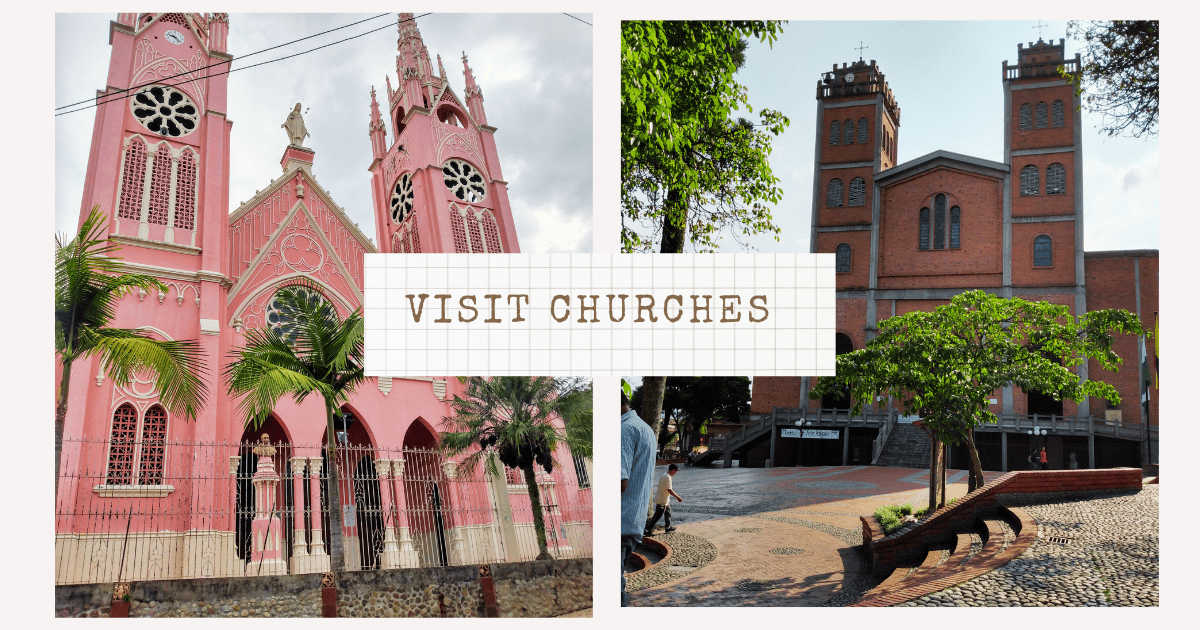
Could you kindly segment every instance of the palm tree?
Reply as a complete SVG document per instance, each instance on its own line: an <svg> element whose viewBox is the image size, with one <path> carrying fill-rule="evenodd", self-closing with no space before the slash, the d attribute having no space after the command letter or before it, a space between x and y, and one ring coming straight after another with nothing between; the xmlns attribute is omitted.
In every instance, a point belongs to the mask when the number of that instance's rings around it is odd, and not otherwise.
<svg viewBox="0 0 1200 630"><path fill-rule="evenodd" d="M118 387L127 387L138 372L152 372L160 402L173 412L193 420L207 398L207 385L201 376L205 371L201 348L195 341L157 341L143 331L107 327L115 316L119 301L134 290L166 292L168 287L151 276L123 273L121 259L113 255L120 247L108 240L105 217L96 205L69 242L64 235L57 235L55 241L55 330L56 356L63 366L56 402L55 439L55 489L57 494L61 455L72 368L74 361L98 356L106 376Z"/></svg>
<svg viewBox="0 0 1200 630"><path fill-rule="evenodd" d="M280 289L275 296L284 322L278 329L271 327L247 330L245 347L233 353L233 360L224 372L230 395L243 397L238 406L248 425L261 426L282 396L290 394L298 405L311 393L323 397L327 418L327 453L330 464L325 486L330 508L330 547L331 569L338 572L344 569L343 524L337 475L334 419L357 386L364 381L364 319L359 308L343 319L311 280L303 279Z"/></svg>
<svg viewBox="0 0 1200 630"><path fill-rule="evenodd" d="M471 454L462 460L463 467L472 468L482 459L488 474L494 478L502 474L490 454L494 453L503 465L523 471L530 501L539 550L538 560L553 560L547 549L546 534L540 493L535 474L535 466L540 467L548 474L554 469L553 454L559 444L565 443L576 452L590 452L590 445L585 444L578 431L565 431L552 425L552 418L570 416L580 413L583 407L575 395L559 396L554 379L547 377L496 377L489 380L482 377L464 378L468 388L463 397L456 395L452 404L455 415L443 418L444 431L441 436L441 448L450 457L471 450Z"/></svg>

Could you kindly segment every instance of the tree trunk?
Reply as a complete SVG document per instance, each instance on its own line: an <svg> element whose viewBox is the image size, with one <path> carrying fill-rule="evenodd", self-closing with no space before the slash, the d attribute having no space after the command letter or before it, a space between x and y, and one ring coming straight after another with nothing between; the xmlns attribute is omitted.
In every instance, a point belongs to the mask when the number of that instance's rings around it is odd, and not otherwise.
<svg viewBox="0 0 1200 630"><path fill-rule="evenodd" d="M662 425L658 433L658 444L660 448L664 448L670 440L671 436L669 427L671 418L669 416L661 423Z"/></svg>
<svg viewBox="0 0 1200 630"><path fill-rule="evenodd" d="M928 513L934 512L938 506L937 504L939 496L938 491L940 476L938 469L941 451L939 442L930 431L931 447L930 474L929 497Z"/></svg>
<svg viewBox="0 0 1200 630"><path fill-rule="evenodd" d="M941 495L939 507L943 507L946 505L947 497L947 478L948 456L948 445L943 443L941 451L940 479L941 491Z"/></svg>
<svg viewBox="0 0 1200 630"><path fill-rule="evenodd" d="M535 560L550 560L554 559L548 551L545 525L539 488L536 482L535 474L532 462L522 469L524 474L534 522L534 527L539 547L539 554Z"/></svg>
<svg viewBox="0 0 1200 630"><path fill-rule="evenodd" d="M665 393L665 383L666 377L644 376L643 381L642 399L643 403L642 419L649 424L656 434L658 433L662 414L662 405Z"/></svg>
<svg viewBox="0 0 1200 630"><path fill-rule="evenodd" d="M342 506L340 500L340 491L338 475L336 437L334 426L334 408L327 403L327 445L326 450L329 462L326 481L326 494L329 506L330 529L330 547L329 551L331 571L335 574L335 583L337 573L345 570L344 560L343 523Z"/></svg>
<svg viewBox="0 0 1200 630"><path fill-rule="evenodd" d="M662 240L660 246L660 253L683 253L685 241L687 220L686 213L686 204L681 200L678 192L671 188L668 193L663 215Z"/></svg>
<svg viewBox="0 0 1200 630"><path fill-rule="evenodd" d="M68 396L72 362L66 361L63 365L62 373L56 405L55 436L55 457L54 466L55 501L57 504L58 496L59 476L61 472L61 453L65 428L65 418L68 406Z"/></svg>
<svg viewBox="0 0 1200 630"><path fill-rule="evenodd" d="M971 459L971 470L969 476L969 492L973 491L984 485L984 482L981 463L975 443L973 429L968 429L967 434L967 444Z"/></svg>

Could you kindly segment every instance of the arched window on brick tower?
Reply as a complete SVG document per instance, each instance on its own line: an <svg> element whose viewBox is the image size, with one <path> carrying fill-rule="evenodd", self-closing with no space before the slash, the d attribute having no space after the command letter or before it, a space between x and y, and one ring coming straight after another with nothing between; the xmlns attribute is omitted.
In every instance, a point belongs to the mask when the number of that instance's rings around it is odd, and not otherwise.
<svg viewBox="0 0 1200 630"><path fill-rule="evenodd" d="M1052 266L1053 262L1052 239L1048 236L1043 234L1036 237L1034 241L1034 258L1033 263L1035 267L1048 267Z"/></svg>
<svg viewBox="0 0 1200 630"><path fill-rule="evenodd" d="M1052 105L1052 127L1059 128L1064 126L1064 115L1063 102L1060 100L1055 100Z"/></svg>
<svg viewBox="0 0 1200 630"><path fill-rule="evenodd" d="M847 387L837 394L828 394L822 397L821 402L821 408L828 409L849 409L851 406L850 389ZM835 351L836 355L840 355L848 353L854 350L853 342L848 335L839 332L835 334Z"/></svg>
<svg viewBox="0 0 1200 630"><path fill-rule="evenodd" d="M951 207L950 218L950 228L949 247L955 249L960 247L960 237L961 231L960 224L961 212L958 206Z"/></svg>
<svg viewBox="0 0 1200 630"><path fill-rule="evenodd" d="M841 127L839 121L835 120L830 123L829 145L839 145L840 141L840 131Z"/></svg>
<svg viewBox="0 0 1200 630"><path fill-rule="evenodd" d="M919 221L920 221L919 230L919 250L929 250L930 246L930 212L929 208L925 207L920 210Z"/></svg>
<svg viewBox="0 0 1200 630"><path fill-rule="evenodd" d="M864 145L867 141L868 129L868 124L867 119L864 117L859 119L857 127L857 142Z"/></svg>
<svg viewBox="0 0 1200 630"><path fill-rule="evenodd" d="M1019 122L1021 130L1027 130L1032 129L1032 108L1029 103L1025 103L1020 106Z"/></svg>
<svg viewBox="0 0 1200 630"><path fill-rule="evenodd" d="M846 243L841 243L836 247L835 254L835 273L849 273L851 270L851 246Z"/></svg>
<svg viewBox="0 0 1200 630"><path fill-rule="evenodd" d="M939 250L945 248L946 207L947 203L945 194L939 194L935 196L934 211L934 239L933 248Z"/></svg>
<svg viewBox="0 0 1200 630"><path fill-rule="evenodd" d="M1058 163L1053 163L1048 166L1046 176L1046 195L1060 195L1065 194L1066 190L1065 183L1065 170L1062 164Z"/></svg>
<svg viewBox="0 0 1200 630"><path fill-rule="evenodd" d="M848 196L848 206L865 206L865 180L860 177L855 177L850 181Z"/></svg>
<svg viewBox="0 0 1200 630"><path fill-rule="evenodd" d="M1021 189L1020 196L1035 196L1039 194L1039 185L1040 175L1038 169L1035 165L1028 165L1022 168L1020 175Z"/></svg>
<svg viewBox="0 0 1200 630"><path fill-rule="evenodd" d="M843 206L843 182L838 178L834 178L829 183L827 189L827 207L832 208L839 208Z"/></svg>
<svg viewBox="0 0 1200 630"><path fill-rule="evenodd" d="M851 118L844 121L843 134L843 144L854 144L854 122Z"/></svg>
<svg viewBox="0 0 1200 630"><path fill-rule="evenodd" d="M1047 127L1047 106L1045 102L1039 102L1036 107L1036 126L1039 130Z"/></svg>

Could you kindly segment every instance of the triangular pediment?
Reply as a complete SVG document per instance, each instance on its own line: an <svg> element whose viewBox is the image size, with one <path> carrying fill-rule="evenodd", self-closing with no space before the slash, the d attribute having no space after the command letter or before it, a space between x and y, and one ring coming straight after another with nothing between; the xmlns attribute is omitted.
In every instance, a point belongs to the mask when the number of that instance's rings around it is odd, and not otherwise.
<svg viewBox="0 0 1200 630"><path fill-rule="evenodd" d="M920 174L943 168L947 168L1002 180L1010 171L1009 165L943 150L939 150L880 172L875 177L876 184L886 186L905 180Z"/></svg>

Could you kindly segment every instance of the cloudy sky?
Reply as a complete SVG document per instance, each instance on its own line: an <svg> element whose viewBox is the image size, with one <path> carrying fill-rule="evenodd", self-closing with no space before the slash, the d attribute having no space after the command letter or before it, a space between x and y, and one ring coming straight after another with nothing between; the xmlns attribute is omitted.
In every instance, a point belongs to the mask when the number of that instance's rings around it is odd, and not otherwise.
<svg viewBox="0 0 1200 630"><path fill-rule="evenodd" d="M592 27L562 14L471 15L434 13L416 20L433 62L440 53L452 88L462 98L464 84L461 57L465 50L483 95L489 124L498 128L495 139L523 252L583 252L592 250ZM233 121L229 212L276 177L287 138L280 126L296 101L303 103L310 137L305 144L316 151L313 174L368 236L375 236L368 167L372 159L367 132L371 86L386 109L385 76L390 75L395 87L396 13L385 17L239 61L240 56L366 18L374 14L232 14L228 48L235 57L233 68L289 55L393 23L391 27L313 53L229 74L229 118ZM55 21L55 107L89 99L103 86L109 62L108 25L116 14L57 14ZM95 109L55 117L55 230L73 232L77 224ZM591 23L591 14L574 14Z"/></svg>
<svg viewBox="0 0 1200 630"><path fill-rule="evenodd" d="M778 243L766 235L749 240L761 252L809 252L817 82L833 65L858 61L860 41L864 60L876 60L901 108L897 158L901 164L940 149L994 161L1003 161L1003 111L1002 62L1017 63L1017 44L1038 40L1037 22L828 22L790 21L772 47L754 41L747 52L747 63L735 78L749 89L750 104L756 109L769 108L781 111L792 120L789 128L774 140L770 162L784 192L783 202L774 208L774 221L782 229ZM1087 251L1150 248L1159 247L1159 147L1156 139L1109 138L1098 131L1099 117L1085 112L1083 119L1085 246ZM1050 21L1041 31L1046 40L1066 37L1066 21ZM1066 55L1071 58L1082 49L1077 41L1066 40ZM742 251L727 233L720 251Z"/></svg>

